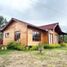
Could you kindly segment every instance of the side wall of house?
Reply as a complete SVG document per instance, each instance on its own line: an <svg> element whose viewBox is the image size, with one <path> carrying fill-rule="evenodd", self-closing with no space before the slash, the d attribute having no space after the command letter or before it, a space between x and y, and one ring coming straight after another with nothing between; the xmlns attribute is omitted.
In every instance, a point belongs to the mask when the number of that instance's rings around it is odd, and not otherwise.
<svg viewBox="0 0 67 67"><path fill-rule="evenodd" d="M14 35L16 31L20 31L20 38L19 42L22 44L27 44L27 37L26 39L27 35L27 25L23 23L19 22L14 22L6 28L3 34L3 44L6 45L10 42L13 41L14 41L14 37L16 37ZM9 36L7 37L5 37L6 32L7 33L9 33Z"/></svg>
<svg viewBox="0 0 67 67"><path fill-rule="evenodd" d="M49 41L48 36L48 32L42 32L41 35L41 42L47 44L49 42L48 39Z"/></svg>
<svg viewBox="0 0 67 67"><path fill-rule="evenodd" d="M40 43L47 43L48 41L48 37L47 32L37 31L39 30L29 28L28 31L28 45L38 45ZM33 41L33 38L32 40L33 32L36 31L41 32L41 41Z"/></svg>
<svg viewBox="0 0 67 67"><path fill-rule="evenodd" d="M58 44L59 38L58 39L58 34L55 32L54 31L53 38L53 42L54 44Z"/></svg>

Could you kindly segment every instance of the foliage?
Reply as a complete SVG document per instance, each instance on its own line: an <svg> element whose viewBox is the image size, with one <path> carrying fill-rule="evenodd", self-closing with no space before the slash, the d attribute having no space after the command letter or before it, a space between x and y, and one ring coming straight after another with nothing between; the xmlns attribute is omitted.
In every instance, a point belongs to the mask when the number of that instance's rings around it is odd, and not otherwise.
<svg viewBox="0 0 67 67"><path fill-rule="evenodd" d="M59 44L44 44L44 48L47 49L58 48L62 46Z"/></svg>
<svg viewBox="0 0 67 67"><path fill-rule="evenodd" d="M67 45L66 43L60 44L39 44L35 46L27 46L26 48L26 46L16 42L11 42L7 45L7 49L20 50L27 51L31 50L31 51L35 50L39 50L40 54L41 52L42 54L43 48L45 49L48 49L59 48Z"/></svg>
<svg viewBox="0 0 67 67"><path fill-rule="evenodd" d="M0 31L0 39L3 39L3 35Z"/></svg>
<svg viewBox="0 0 67 67"><path fill-rule="evenodd" d="M25 50L25 46L20 44L20 43L15 42L11 42L7 45L7 49L19 50Z"/></svg>
<svg viewBox="0 0 67 67"><path fill-rule="evenodd" d="M64 42L67 43L67 35L64 35Z"/></svg>
<svg viewBox="0 0 67 67"><path fill-rule="evenodd" d="M32 50L38 50L38 46L33 46L29 49Z"/></svg>
<svg viewBox="0 0 67 67"><path fill-rule="evenodd" d="M2 16L0 16L0 27L3 27L6 23L7 22L5 18Z"/></svg>
<svg viewBox="0 0 67 67"><path fill-rule="evenodd" d="M27 47L24 45L19 44L21 43L14 42L10 42L9 44L8 42L7 49L18 50L28 51L31 50L38 50L38 46L27 46Z"/></svg>
<svg viewBox="0 0 67 67"><path fill-rule="evenodd" d="M62 47L66 47L67 45L67 43L62 43L60 44Z"/></svg>

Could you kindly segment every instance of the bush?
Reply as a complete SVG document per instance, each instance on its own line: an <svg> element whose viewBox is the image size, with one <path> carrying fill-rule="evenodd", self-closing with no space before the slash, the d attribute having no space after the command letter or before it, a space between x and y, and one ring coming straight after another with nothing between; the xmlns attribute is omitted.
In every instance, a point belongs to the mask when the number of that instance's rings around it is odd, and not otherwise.
<svg viewBox="0 0 67 67"><path fill-rule="evenodd" d="M7 49L18 50L25 50L25 46L20 44L20 43L15 42L11 42L7 45Z"/></svg>
<svg viewBox="0 0 67 67"><path fill-rule="evenodd" d="M67 43L63 43L59 45L61 45L61 47L66 47L67 45Z"/></svg>
<svg viewBox="0 0 67 67"><path fill-rule="evenodd" d="M50 49L62 47L61 46L60 44L44 44L44 48L46 49Z"/></svg>
<svg viewBox="0 0 67 67"><path fill-rule="evenodd" d="M27 46L27 50L29 50L33 47L31 45L29 46Z"/></svg>
<svg viewBox="0 0 67 67"><path fill-rule="evenodd" d="M7 49L15 49L16 45L15 47L16 43L14 42L10 42L9 44L8 42Z"/></svg>
<svg viewBox="0 0 67 67"><path fill-rule="evenodd" d="M33 46L29 49L32 50L38 50L38 46Z"/></svg>
<svg viewBox="0 0 67 67"><path fill-rule="evenodd" d="M1 44L0 47L0 51L2 47L2 46Z"/></svg>

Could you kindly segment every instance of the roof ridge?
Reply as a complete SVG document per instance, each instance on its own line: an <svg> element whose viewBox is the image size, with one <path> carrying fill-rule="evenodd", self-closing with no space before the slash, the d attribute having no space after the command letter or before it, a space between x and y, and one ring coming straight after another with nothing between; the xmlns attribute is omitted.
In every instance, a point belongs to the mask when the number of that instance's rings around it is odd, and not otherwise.
<svg viewBox="0 0 67 67"><path fill-rule="evenodd" d="M5 24L7 25L2 29L2 31L13 21L18 21L24 23L28 26L34 27L43 31L47 31L45 30L44 30L34 25L21 20L15 18L11 18L11 20L7 23L9 24Z"/></svg>

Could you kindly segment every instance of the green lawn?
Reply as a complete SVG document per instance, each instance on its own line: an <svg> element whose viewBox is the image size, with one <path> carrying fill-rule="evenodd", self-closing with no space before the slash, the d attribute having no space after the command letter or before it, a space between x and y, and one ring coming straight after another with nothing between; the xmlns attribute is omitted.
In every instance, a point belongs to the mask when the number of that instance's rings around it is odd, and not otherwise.
<svg viewBox="0 0 67 67"><path fill-rule="evenodd" d="M61 48L49 49L44 49L41 55L39 52L40 51L18 51L12 50L0 51L0 67L67 67L67 47L65 47Z"/></svg>

